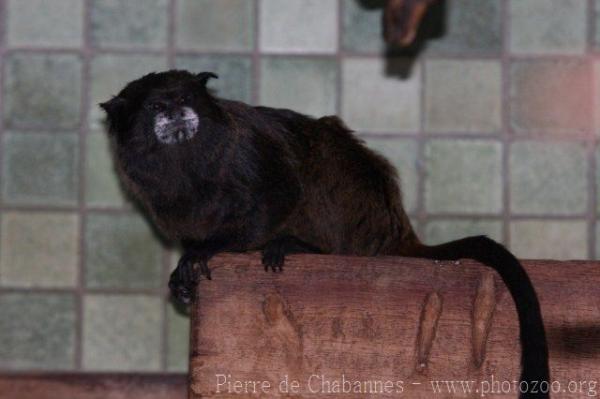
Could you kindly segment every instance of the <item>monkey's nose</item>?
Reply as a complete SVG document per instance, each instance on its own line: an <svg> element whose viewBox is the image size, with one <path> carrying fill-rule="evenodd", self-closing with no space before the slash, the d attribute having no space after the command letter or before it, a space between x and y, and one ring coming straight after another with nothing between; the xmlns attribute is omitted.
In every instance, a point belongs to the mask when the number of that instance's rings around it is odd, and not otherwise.
<svg viewBox="0 0 600 399"><path fill-rule="evenodd" d="M168 117L172 120L180 120L185 118L185 110L181 108L177 108L170 111Z"/></svg>

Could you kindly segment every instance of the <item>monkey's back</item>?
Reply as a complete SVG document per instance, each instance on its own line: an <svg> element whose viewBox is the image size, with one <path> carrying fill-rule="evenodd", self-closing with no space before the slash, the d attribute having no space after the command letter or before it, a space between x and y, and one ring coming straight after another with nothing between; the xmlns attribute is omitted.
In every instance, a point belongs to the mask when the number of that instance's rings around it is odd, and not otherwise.
<svg viewBox="0 0 600 399"><path fill-rule="evenodd" d="M295 211L286 224L286 229L289 233L310 243L318 243L324 251L331 253L363 255L390 254L402 254L404 248L413 245L417 240L403 207L398 177L395 169L385 158L366 147L364 143L351 132L337 116L329 116L314 120L294 112L279 116L279 121L294 135L299 135L308 143L306 151L297 155L300 173L299 177L303 195Z"/></svg>

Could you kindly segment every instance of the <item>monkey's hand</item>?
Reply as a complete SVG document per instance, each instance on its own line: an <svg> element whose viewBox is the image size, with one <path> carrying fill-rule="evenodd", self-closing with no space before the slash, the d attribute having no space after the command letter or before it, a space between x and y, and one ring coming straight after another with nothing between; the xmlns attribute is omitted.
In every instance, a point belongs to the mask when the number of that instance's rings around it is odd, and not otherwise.
<svg viewBox="0 0 600 399"><path fill-rule="evenodd" d="M280 238L271 241L266 244L262 251L262 262L264 266L265 271L272 270L273 272L282 271L286 253L285 240Z"/></svg>
<svg viewBox="0 0 600 399"><path fill-rule="evenodd" d="M203 274L209 281L211 278L210 270L208 267L208 257L202 255L194 251L188 250L181 257L176 268L171 274L169 282L169 286L172 296L178 301L184 304L189 304L193 298L197 284Z"/></svg>
<svg viewBox="0 0 600 399"><path fill-rule="evenodd" d="M268 242L264 247L262 251L262 262L265 268L265 271L272 270L273 272L282 271L286 255L296 253L323 253L320 249L293 236L286 235L278 237Z"/></svg>

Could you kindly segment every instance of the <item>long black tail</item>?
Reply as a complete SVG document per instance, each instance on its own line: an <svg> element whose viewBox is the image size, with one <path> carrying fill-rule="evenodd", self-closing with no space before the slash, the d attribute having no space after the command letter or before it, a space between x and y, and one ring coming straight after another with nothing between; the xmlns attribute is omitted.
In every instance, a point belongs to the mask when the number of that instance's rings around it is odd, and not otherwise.
<svg viewBox="0 0 600 399"><path fill-rule="evenodd" d="M522 354L521 363L522 370L521 381L527 382L531 391L534 380L538 382L536 392L522 392L520 398L550 398L548 393L539 392L540 382L547 381L542 387L550 385L549 377L548 348L539 302L532 283L524 269L517 259L504 246L485 236L474 236L435 246L418 246L412 255L423 258L443 260L457 260L463 258L469 258L480 262L496 270L500 275L512 296L518 313Z"/></svg>

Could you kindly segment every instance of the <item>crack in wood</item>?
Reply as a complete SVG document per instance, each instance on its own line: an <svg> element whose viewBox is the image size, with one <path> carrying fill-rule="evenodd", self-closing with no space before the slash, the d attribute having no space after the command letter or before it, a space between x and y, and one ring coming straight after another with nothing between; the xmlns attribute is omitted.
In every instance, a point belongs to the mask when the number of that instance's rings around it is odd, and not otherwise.
<svg viewBox="0 0 600 399"><path fill-rule="evenodd" d="M472 349L473 357L476 368L480 368L485 358L486 343L492 323L492 319L496 303L496 292L494 275L491 273L484 273L480 279L473 307L472 318Z"/></svg>
<svg viewBox="0 0 600 399"><path fill-rule="evenodd" d="M416 371L421 373L425 371L429 358L430 353L436 333L438 321L442 311L442 297L436 292L428 294L422 309L416 346Z"/></svg>

